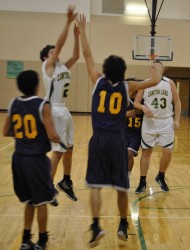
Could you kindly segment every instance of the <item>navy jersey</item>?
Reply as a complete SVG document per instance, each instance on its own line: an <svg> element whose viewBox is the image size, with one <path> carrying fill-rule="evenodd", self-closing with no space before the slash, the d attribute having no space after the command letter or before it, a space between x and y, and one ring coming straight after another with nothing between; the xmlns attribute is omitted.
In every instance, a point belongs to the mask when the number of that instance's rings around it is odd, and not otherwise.
<svg viewBox="0 0 190 250"><path fill-rule="evenodd" d="M108 81L105 78L101 77L97 82L94 89L92 104L92 122L93 130L104 130L118 132L116 131L121 131L124 129L126 116L126 111L128 103L127 83L123 81L113 85Z"/></svg>
<svg viewBox="0 0 190 250"><path fill-rule="evenodd" d="M131 98L130 100L130 104L127 109L127 111L134 110L135 110L135 117L127 117L126 120L126 128L127 132L129 130L141 130L143 115L144 115L143 111L139 110L134 108L134 99Z"/></svg>
<svg viewBox="0 0 190 250"><path fill-rule="evenodd" d="M43 154L51 150L50 142L49 141L45 128L43 124L43 117L42 113L43 107L46 102L42 99L35 96L24 98L20 97L13 99L10 105L9 113L11 120L11 127L14 133L15 141L15 152L24 155L38 155Z"/></svg>

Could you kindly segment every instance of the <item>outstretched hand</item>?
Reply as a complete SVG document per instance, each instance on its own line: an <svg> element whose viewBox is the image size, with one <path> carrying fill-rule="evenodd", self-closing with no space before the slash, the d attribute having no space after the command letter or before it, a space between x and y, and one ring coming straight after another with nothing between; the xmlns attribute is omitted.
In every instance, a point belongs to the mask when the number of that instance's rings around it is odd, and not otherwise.
<svg viewBox="0 0 190 250"><path fill-rule="evenodd" d="M79 28L76 24L75 22L74 29L74 36L78 37L80 33L80 29Z"/></svg>
<svg viewBox="0 0 190 250"><path fill-rule="evenodd" d="M77 17L78 13L74 13L75 7L73 6L69 6L67 13L67 16L68 22L71 22Z"/></svg>
<svg viewBox="0 0 190 250"><path fill-rule="evenodd" d="M79 19L77 17L77 21L80 31L80 32L85 30L86 20L86 16L85 18L84 14L80 14Z"/></svg>

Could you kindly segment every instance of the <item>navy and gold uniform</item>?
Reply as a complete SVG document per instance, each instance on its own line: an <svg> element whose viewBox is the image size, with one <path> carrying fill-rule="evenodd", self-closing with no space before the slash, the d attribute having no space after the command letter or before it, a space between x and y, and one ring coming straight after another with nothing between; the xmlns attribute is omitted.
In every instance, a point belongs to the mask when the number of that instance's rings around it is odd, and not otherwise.
<svg viewBox="0 0 190 250"><path fill-rule="evenodd" d="M127 82L120 82L113 85L102 76L97 82L94 88L92 104L92 117L93 135L89 142L89 154L86 180L89 187L99 187L112 186L119 190L126 190L129 188L128 169L126 169L125 141L124 134L125 130L126 108L128 104Z"/></svg>
<svg viewBox="0 0 190 250"><path fill-rule="evenodd" d="M134 152L135 156L137 156L139 148L141 144L141 131L143 116L143 112L134 108L134 98L131 98L130 100L130 104L127 109L127 111L134 111L135 115L135 117L127 117L126 120L126 126L125 130L126 134L125 133L126 141L126 147Z"/></svg>
<svg viewBox="0 0 190 250"><path fill-rule="evenodd" d="M24 98L20 97L16 98L11 101L9 109L9 113L11 121L11 128L13 132L15 140L15 151L12 158L12 168L13 174L14 190L21 202L29 202L34 205L39 205L52 202L55 195L55 190L52 184L50 174L51 165L49 159L45 154L52 149L43 123L43 117L42 113L44 105L47 102L42 99L35 96L30 96L32 97Z"/></svg>

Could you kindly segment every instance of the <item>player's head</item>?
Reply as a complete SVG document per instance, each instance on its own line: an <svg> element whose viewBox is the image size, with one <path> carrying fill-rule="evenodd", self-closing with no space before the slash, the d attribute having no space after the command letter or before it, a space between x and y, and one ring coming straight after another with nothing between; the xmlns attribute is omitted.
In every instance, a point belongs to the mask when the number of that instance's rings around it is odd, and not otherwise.
<svg viewBox="0 0 190 250"><path fill-rule="evenodd" d="M104 60L103 67L103 72L105 75L106 79L111 80L112 83L115 83L124 80L125 76L125 72L127 68L126 64L123 58L122 58L118 56L112 55L110 56Z"/></svg>
<svg viewBox="0 0 190 250"><path fill-rule="evenodd" d="M54 45L45 45L47 46L43 48L40 52L40 58L42 62L46 60L50 55L54 51L55 47Z"/></svg>
<svg viewBox="0 0 190 250"><path fill-rule="evenodd" d="M37 91L37 88L39 84L39 77L37 72L32 70L25 70L27 71L22 71L17 77L17 84L18 88L23 94L28 96L35 95Z"/></svg>
<svg viewBox="0 0 190 250"><path fill-rule="evenodd" d="M157 60L153 61L151 64L150 71L155 70L159 71L162 75L164 72L164 67L161 61Z"/></svg>

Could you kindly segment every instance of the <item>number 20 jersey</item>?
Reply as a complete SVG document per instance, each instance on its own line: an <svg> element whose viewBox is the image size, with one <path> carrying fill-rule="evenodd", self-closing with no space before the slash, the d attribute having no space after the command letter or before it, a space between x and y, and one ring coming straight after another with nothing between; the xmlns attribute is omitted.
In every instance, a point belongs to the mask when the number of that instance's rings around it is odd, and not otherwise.
<svg viewBox="0 0 190 250"><path fill-rule="evenodd" d="M24 155L40 155L45 153L51 150L50 144L43 122L43 113L42 115L44 104L47 102L36 96L30 96L32 97L25 98L19 97L14 99L10 102L9 109L9 113L11 121L11 130L13 130L15 141L15 152Z"/></svg>
<svg viewBox="0 0 190 250"><path fill-rule="evenodd" d="M92 105L92 123L94 131L97 130L101 130L118 132L122 132L125 126L126 112L127 107L128 103L128 91L127 84L125 81L117 83L112 85L109 81L102 77L98 79L98 80L94 88L93 94Z"/></svg>
<svg viewBox="0 0 190 250"><path fill-rule="evenodd" d="M174 112L173 111L173 101L171 89L169 81L171 79L164 77L162 79L157 85L144 90L143 98L144 100L144 105L145 105L150 109L153 114L153 118L161 119L163 118L167 118L173 116Z"/></svg>

